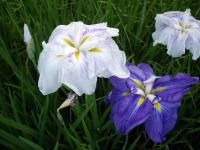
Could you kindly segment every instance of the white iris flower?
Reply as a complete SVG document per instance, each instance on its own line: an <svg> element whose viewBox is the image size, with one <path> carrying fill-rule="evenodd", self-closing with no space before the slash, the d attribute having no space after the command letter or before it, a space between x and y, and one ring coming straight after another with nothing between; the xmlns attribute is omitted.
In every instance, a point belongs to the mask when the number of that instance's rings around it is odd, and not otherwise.
<svg viewBox="0 0 200 150"><path fill-rule="evenodd" d="M116 76L120 78L125 78L129 77L129 71L125 68L126 58L124 52L120 51L117 45L111 37L118 36L118 29L112 28L107 27L107 23L103 23L91 25L87 25L81 22L73 22L68 25L61 25L57 26L51 35L49 39L48 43L43 42L43 50L40 55L38 64L38 68L40 75L38 85L41 92L45 95L55 92L59 87L63 84L67 86L80 96L80 95L85 94L91 94L95 91L97 79L97 77L103 77L107 78L111 76Z"/></svg>
<svg viewBox="0 0 200 150"><path fill-rule="evenodd" d="M154 45L160 43L164 45L167 45L167 50L168 48L167 54L173 57L178 57L185 53L185 49L186 49L190 50L193 55L193 60L195 60L200 57L200 21L191 16L190 11L190 9L188 9L184 12L176 11L166 12L162 14L157 14L155 18L156 22L155 26L156 30L152 35L154 41Z"/></svg>

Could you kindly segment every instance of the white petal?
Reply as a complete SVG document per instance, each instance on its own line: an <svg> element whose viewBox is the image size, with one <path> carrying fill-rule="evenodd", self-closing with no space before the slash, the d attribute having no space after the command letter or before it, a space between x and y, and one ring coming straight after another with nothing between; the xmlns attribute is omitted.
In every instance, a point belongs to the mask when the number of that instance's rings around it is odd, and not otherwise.
<svg viewBox="0 0 200 150"><path fill-rule="evenodd" d="M68 25L60 25L55 28L51 35L49 39L49 42L55 42L55 40L57 41L59 37L64 37L59 39L63 39L65 37L69 39L76 47L78 47L80 43L83 36L83 34L86 29L86 25L81 22L73 22Z"/></svg>
<svg viewBox="0 0 200 150"><path fill-rule="evenodd" d="M182 18L182 17L185 12L179 11L169 11L162 14L164 15L171 18L173 17L176 18L180 18L178 19Z"/></svg>
<svg viewBox="0 0 200 150"><path fill-rule="evenodd" d="M154 45L160 44L167 45L169 39L175 31L173 28L167 27L165 28L164 29L159 31L155 31L152 35L152 37L154 41L153 45L156 46Z"/></svg>
<svg viewBox="0 0 200 150"><path fill-rule="evenodd" d="M160 77L153 75L152 76L143 82L145 86L145 93L148 94L150 93L153 87L153 86L155 79L160 78Z"/></svg>
<svg viewBox="0 0 200 150"><path fill-rule="evenodd" d="M199 29L195 29L195 30L189 32L189 40L188 38L186 45L187 43L186 47L187 45L187 49L189 49L193 55L192 59L195 60L197 60L200 56L200 27Z"/></svg>
<svg viewBox="0 0 200 150"><path fill-rule="evenodd" d="M61 86L61 82L59 81L60 75L60 66L62 58L60 58L55 54L58 53L58 47L52 44L49 43L45 45L44 49L41 53L39 58L38 67L39 75L40 73L38 84L39 88L43 95L46 95L54 92Z"/></svg>
<svg viewBox="0 0 200 150"><path fill-rule="evenodd" d="M102 32L106 31L107 35L107 37L111 37L118 36L119 34L119 30L117 28L113 28L107 27L107 23L98 23L100 24L87 25L88 29L89 30L85 33L87 34L91 34L89 33L96 34L97 37L99 33L100 34L102 34L98 32Z"/></svg>
<svg viewBox="0 0 200 150"><path fill-rule="evenodd" d="M60 25L56 27L51 34L49 38L48 42L52 42L58 35L63 34L68 36L66 32L68 30L69 26L70 25Z"/></svg>
<svg viewBox="0 0 200 150"><path fill-rule="evenodd" d="M94 58L95 63L95 67L96 73L98 77L103 77L107 78L111 76L116 76L120 78L125 78L129 77L129 72L127 68L125 67L126 59L125 53L122 51L120 51L117 45L114 40L110 39L108 39L102 43L98 44L99 52L90 52L89 55Z"/></svg>
<svg viewBox="0 0 200 150"><path fill-rule="evenodd" d="M180 31L175 31L174 35L168 40L167 49L168 49L167 54L172 56L173 57L178 57L185 53L185 44L188 37L189 36L185 33L181 33Z"/></svg>
<svg viewBox="0 0 200 150"><path fill-rule="evenodd" d="M87 29L84 33L83 37L88 37L86 36L90 37L81 45L80 49L84 51L86 51L97 46L100 43L108 38L115 36L118 36L119 34L119 30L115 28L113 28L107 27L107 24L105 23L100 23L102 24L87 25Z"/></svg>
<svg viewBox="0 0 200 150"><path fill-rule="evenodd" d="M133 94L137 94L140 95L145 96L145 94L143 90L139 88L137 88L135 93Z"/></svg>
<svg viewBox="0 0 200 150"><path fill-rule="evenodd" d="M193 54L192 58L193 60L197 60L200 56L200 43L196 43L194 44L193 45L193 46L191 50L192 55Z"/></svg>
<svg viewBox="0 0 200 150"><path fill-rule="evenodd" d="M157 14L155 18L156 22L155 24L156 30L159 30L157 31L164 29L166 27L172 27L177 28L177 24L175 23L177 23L177 19L175 18L171 18L163 14L158 14L158 16Z"/></svg>
<svg viewBox="0 0 200 150"><path fill-rule="evenodd" d="M64 61L62 65L62 69L61 82L66 85L70 88L77 94L80 96L83 94L87 94L90 95L95 92L96 87L97 77L95 76L90 76L94 71L94 66L92 67L90 66L92 62L83 54L81 53L80 52L78 60L69 62L68 61Z"/></svg>
<svg viewBox="0 0 200 150"><path fill-rule="evenodd" d="M186 9L186 10L183 15L182 20L183 25L186 26L188 24L191 17L190 9Z"/></svg>
<svg viewBox="0 0 200 150"><path fill-rule="evenodd" d="M65 55L70 55L76 51L78 49L72 46L66 42L65 43L66 38L68 41L72 41L71 37L70 39L68 35L64 34L60 34L55 37L54 38L51 42L48 42L54 44L54 45L58 45L60 50L62 50L67 54Z"/></svg>
<svg viewBox="0 0 200 150"><path fill-rule="evenodd" d="M86 29L86 25L84 23L80 22L74 22L70 24L70 29L67 31L71 33L71 35L69 36L73 37L73 42L76 47L80 47L79 46L83 37L83 34Z"/></svg>
<svg viewBox="0 0 200 150"><path fill-rule="evenodd" d="M32 36L31 35L28 27L27 24L24 24L24 41L26 44L30 44L32 40Z"/></svg>
<svg viewBox="0 0 200 150"><path fill-rule="evenodd" d="M147 96L146 96L148 99L149 100L152 102L155 100L156 96L152 94L147 94Z"/></svg>

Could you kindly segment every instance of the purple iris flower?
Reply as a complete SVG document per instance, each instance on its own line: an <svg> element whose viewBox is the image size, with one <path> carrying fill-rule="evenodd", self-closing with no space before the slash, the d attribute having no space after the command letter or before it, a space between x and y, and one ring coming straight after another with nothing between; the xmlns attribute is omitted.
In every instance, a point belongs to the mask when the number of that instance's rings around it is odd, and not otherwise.
<svg viewBox="0 0 200 150"><path fill-rule="evenodd" d="M106 102L111 103L112 109L110 115L111 120L113 121L117 130L118 131L123 134L128 134L129 131L138 125L144 123L145 129L150 139L154 141L159 143L165 141L165 136L175 125L177 118L177 111L180 105L182 99L184 95L184 93L188 91L190 86L198 82L198 77L192 77L184 73L179 73L175 76L168 75L162 76L155 76L151 67L147 64L142 63L136 66L135 66L127 62L127 67L130 72L130 77L126 79L121 79L112 75L109 79L112 84L113 88L107 97Z"/></svg>

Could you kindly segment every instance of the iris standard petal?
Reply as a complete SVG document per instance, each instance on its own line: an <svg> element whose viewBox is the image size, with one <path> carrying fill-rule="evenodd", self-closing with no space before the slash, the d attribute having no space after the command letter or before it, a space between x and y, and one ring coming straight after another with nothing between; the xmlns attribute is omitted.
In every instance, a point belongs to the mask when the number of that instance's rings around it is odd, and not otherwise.
<svg viewBox="0 0 200 150"><path fill-rule="evenodd" d="M146 100L140 96L139 95L135 95L131 94L127 96L124 99L117 102L112 105L112 108L111 112L110 117L114 123L117 130L118 131L123 134L128 134L129 131L138 125L143 123L149 116L149 114L153 106L150 101Z"/></svg>
<svg viewBox="0 0 200 150"><path fill-rule="evenodd" d="M101 35L102 30L104 33L105 31L107 35L105 36L110 37L118 36L119 34L119 30L117 28L113 28L107 27L107 23L98 23L100 24L87 25L88 30L86 31L85 31L84 35L92 33L96 34L97 37L100 33Z"/></svg>
<svg viewBox="0 0 200 150"><path fill-rule="evenodd" d="M57 37L61 35L65 36L71 40L72 40L72 41L74 45L75 46L79 44L81 39L83 36L83 32L84 32L86 28L84 24L83 23L83 22L78 21L80 22L71 22L70 24L66 25L60 25L55 28L51 34L49 38L48 42L54 42L54 41Z"/></svg>
<svg viewBox="0 0 200 150"><path fill-rule="evenodd" d="M172 102L161 101L159 104L153 104L158 106L154 106L154 108L151 113L151 114L148 119L144 122L145 129L150 139L154 141L155 142L161 143L162 142L165 140L165 136L168 132L172 130L175 125L177 118L177 111L180 105L181 104L177 102L171 103Z"/></svg>
<svg viewBox="0 0 200 150"><path fill-rule="evenodd" d="M154 74L153 70L149 64L143 63L141 63L136 66L141 69L141 71L142 69L144 73L146 77L145 81L146 80L149 79L153 74L154 76Z"/></svg>
<svg viewBox="0 0 200 150"><path fill-rule="evenodd" d="M183 14L182 19L181 17L183 25L183 26L187 26L188 24L189 22L190 24L190 21L192 18L190 11L190 9L186 9L186 10Z"/></svg>
<svg viewBox="0 0 200 150"><path fill-rule="evenodd" d="M126 66L130 72L130 78L139 80L140 81L144 81L146 78L145 74L143 70L136 66L131 64L132 63L126 63Z"/></svg>
<svg viewBox="0 0 200 150"><path fill-rule="evenodd" d="M99 23L101 24L87 25L86 24L86 29L83 33L83 37L87 39L87 42L83 42L80 47L80 48L82 51L86 51L90 49L95 48L102 42L108 38L110 38L114 36L118 36L119 34L118 35L119 30L115 28L113 28L107 27L107 23Z"/></svg>
<svg viewBox="0 0 200 150"><path fill-rule="evenodd" d="M162 97L167 97L176 95L178 93L182 93L184 94L189 88L192 85L197 83L199 79L197 78L199 77L192 77L184 73L179 73L175 76L169 76L169 75L161 77L161 78L156 79L154 84L152 92L153 91L158 91L154 93L156 94L155 95Z"/></svg>

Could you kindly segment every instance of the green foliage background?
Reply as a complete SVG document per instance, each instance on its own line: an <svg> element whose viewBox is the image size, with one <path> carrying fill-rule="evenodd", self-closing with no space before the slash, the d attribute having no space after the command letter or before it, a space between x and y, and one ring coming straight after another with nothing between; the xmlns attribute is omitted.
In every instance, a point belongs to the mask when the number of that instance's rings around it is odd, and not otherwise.
<svg viewBox="0 0 200 150"><path fill-rule="evenodd" d="M55 27L60 24L67 24L73 21L82 21L88 24L103 22L107 22L109 26L119 28L120 30L120 36L115 39L119 46L127 55L128 60L134 63L146 62L150 64L158 75L171 74L175 74L178 72L185 72L195 76L200 76L200 60L194 61L191 58L191 54L187 52L185 55L179 58L171 58L166 53L166 47L162 46L153 47L151 35L154 30L154 18L156 14L174 10L185 11L186 8L190 8L193 15L200 20L200 0L96 0L0 0L0 143L4 149L12 149L39 150L48 149L46 150L78 149L82 150L89 149L95 150L104 149L125 149L129 150L136 149L189 149L191 150L200 148L200 85L194 86L185 96L178 114L179 116L174 130L167 135L167 140L162 144L156 144L149 140L144 131L143 126L136 127L128 136L124 136L117 133L112 123L109 119L110 106L104 103L104 98L111 88L106 79L99 79L96 94L89 96L84 96L80 97L73 108L67 108L61 111L64 120L64 124L56 117L56 109L64 100L68 91L65 87L57 92L48 96L43 96L39 91L37 85L38 75L37 70L31 61L27 58L26 48L23 42L23 24L27 23L34 38L35 44L35 61L37 62L39 54L42 49L41 43L43 40L47 41L50 34Z"/></svg>

